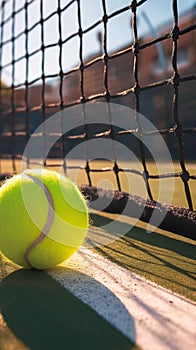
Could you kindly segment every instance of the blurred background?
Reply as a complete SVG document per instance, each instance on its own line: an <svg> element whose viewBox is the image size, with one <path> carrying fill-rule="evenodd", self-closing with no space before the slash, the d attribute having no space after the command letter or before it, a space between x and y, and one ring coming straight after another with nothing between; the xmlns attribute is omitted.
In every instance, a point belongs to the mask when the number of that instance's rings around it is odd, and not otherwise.
<svg viewBox="0 0 196 350"><path fill-rule="evenodd" d="M59 19L57 15L58 1L30 1L18 0L14 2L9 0L2 4L0 35L1 39L0 62L1 68L0 79L1 83L0 104L0 134L7 137L0 150L1 155L9 154L11 138L9 138L11 129L18 137L16 153L22 153L26 140L21 134L25 127L25 114L27 109L32 111L28 121L29 134L33 132L43 119L43 111L40 107L50 105L50 109L45 108L45 118L59 111L59 104L70 105L79 99L81 95L80 85L81 73L80 69L81 61L85 66L83 77L85 99L104 92L104 42L109 56L108 67L108 87L111 95L116 96L111 101L134 108L134 94L126 94L126 96L117 96L119 92L125 91L133 85L133 67L134 57L131 49L133 42L133 32L131 26L131 11L128 7L131 2L126 0L116 1L109 0L105 2L108 19L107 24L107 35L104 39L103 7L101 0L80 0L80 24L83 32L82 45L78 33L79 28L77 8L77 2L60 0L61 16L60 40L63 44L59 48ZM144 45L150 41L162 35L168 34L168 39L151 46L140 51L139 62L139 78L140 86L146 86L171 77L172 71L171 61L172 45L170 34L173 25L171 0L161 1L151 0L138 7L137 14L138 37L140 45ZM140 112L153 122L158 129L172 128L171 119L172 93L172 84L144 91L140 95ZM196 40L193 30L179 38L178 49L178 67L180 75L184 76L193 74L196 64ZM194 96L196 87L196 81L182 84L179 90L179 110L182 123L185 128L194 127L194 112L196 105ZM195 23L196 5L194 0L179 1L179 21L181 30ZM178 158L178 147L176 139L171 135L166 135L165 138L173 158ZM194 148L193 139L186 134L186 158L190 160L194 159ZM14 131L12 126L13 112L10 108L14 101L15 120ZM40 17L44 20L40 26ZM123 51L124 55L117 55Z"/></svg>

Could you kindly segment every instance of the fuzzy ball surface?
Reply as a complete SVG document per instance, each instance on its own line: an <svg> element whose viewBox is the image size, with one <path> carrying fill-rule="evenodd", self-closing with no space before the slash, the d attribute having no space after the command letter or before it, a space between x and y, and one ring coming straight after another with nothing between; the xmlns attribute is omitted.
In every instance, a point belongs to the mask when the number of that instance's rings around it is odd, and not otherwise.
<svg viewBox="0 0 196 350"><path fill-rule="evenodd" d="M54 171L43 169L31 169L23 172L22 174L14 176L3 184L0 189L0 250L7 258L20 265L26 268L47 269L52 268L66 260L76 251L85 239L88 228L88 208L85 199L75 184L71 182L68 178Z"/></svg>

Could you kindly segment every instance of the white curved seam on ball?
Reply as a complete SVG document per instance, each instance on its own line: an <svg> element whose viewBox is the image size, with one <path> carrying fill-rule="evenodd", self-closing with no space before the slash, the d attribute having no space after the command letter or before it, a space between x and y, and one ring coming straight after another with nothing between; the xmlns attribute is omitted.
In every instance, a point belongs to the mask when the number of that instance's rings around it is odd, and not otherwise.
<svg viewBox="0 0 196 350"><path fill-rule="evenodd" d="M54 219L54 204L53 199L50 192L45 184L43 184L40 180L33 176L29 174L23 174L23 176L24 176L31 179L36 183L43 189L47 199L49 206L48 213L48 217L43 229L37 239L32 243L30 245L26 250L24 254L24 259L27 264L31 267L34 267L30 264L29 259L29 255L34 248L46 237L49 231Z"/></svg>

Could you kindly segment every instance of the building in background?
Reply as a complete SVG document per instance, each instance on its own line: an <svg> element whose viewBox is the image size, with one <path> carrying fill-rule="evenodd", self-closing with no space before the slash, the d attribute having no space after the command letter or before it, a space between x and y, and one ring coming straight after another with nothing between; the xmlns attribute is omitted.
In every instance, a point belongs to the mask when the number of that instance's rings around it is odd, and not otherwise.
<svg viewBox="0 0 196 350"><path fill-rule="evenodd" d="M152 45L140 51L139 56L139 80L141 87L172 77L172 64L171 60L172 52L172 39L171 35L172 27L172 23L169 23L158 29L157 37L163 36L168 33L168 39L161 41L162 49L165 57L166 66L161 65L161 60L159 56L159 51L157 45ZM111 95L115 95L117 93L131 88L134 84L133 69L133 54L130 47L125 47L120 50L125 53L121 55L120 52L113 53L108 61L108 88ZM84 95L87 99L92 96L103 93L105 90L104 79L104 55L102 60L98 60L94 55L86 59L84 63L86 67L84 71ZM186 75L195 74L196 60L196 37L194 31L189 31L184 35L180 35L178 42L178 54L177 56L179 75ZM63 89L63 94L65 103L70 103L80 98L81 94L80 85L81 75L79 71L77 71L64 78ZM180 31L195 24L195 11L185 14L180 21ZM143 46L154 39L151 35L141 38L139 44ZM127 98L125 103L128 103Z"/></svg>

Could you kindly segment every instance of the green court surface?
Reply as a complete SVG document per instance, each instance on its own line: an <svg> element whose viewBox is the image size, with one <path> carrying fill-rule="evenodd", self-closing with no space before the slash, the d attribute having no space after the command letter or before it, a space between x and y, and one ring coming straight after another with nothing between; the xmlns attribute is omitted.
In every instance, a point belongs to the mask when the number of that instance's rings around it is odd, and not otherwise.
<svg viewBox="0 0 196 350"><path fill-rule="evenodd" d="M139 349L139 348L90 308L57 283L44 272L40 271L20 269L1 256L0 261L1 268L0 273L0 350L12 349L16 350L31 349L40 350L60 348L73 350L78 349L130 349ZM143 223L139 223L138 227L128 230L127 234L105 246L100 246L94 249L116 263L165 287L190 299L195 300L194 288L195 284L195 264L194 260L195 246L193 241L161 230L147 234ZM104 225L113 219L118 219L113 215L99 214L91 213L92 226L89 231L96 237L104 233ZM118 220L118 225L122 225L122 229L127 225L131 224L130 219L121 216Z"/></svg>
<svg viewBox="0 0 196 350"><path fill-rule="evenodd" d="M116 217L116 215L100 214L93 213L91 217L94 227L94 240L100 240L100 236L105 233L103 228L115 218L117 226L122 227L122 232L127 231L126 235L104 246L97 247L97 250L112 261L117 263L138 274L143 276L152 281L174 292L182 295L192 300L196 300L196 291L195 287L196 271L196 265L195 260L196 256L195 249L195 241L157 228L155 232L146 233L146 224L141 222L137 222L137 227L132 226L133 222L132 219L124 216ZM98 225L101 228L98 230Z"/></svg>
<svg viewBox="0 0 196 350"><path fill-rule="evenodd" d="M0 350L14 350L33 349L37 350L68 349L72 350L79 349L110 349L114 350L139 349L138 347L89 307L61 286L44 272L32 270L26 271L13 264L0 255ZM146 233L146 224L139 221L134 225L133 219L121 215L107 214L92 211L90 215L91 226L89 230L88 238L98 244L93 250L131 271L191 300L196 300L195 287L196 270L195 261L195 241L163 230L158 229L150 233ZM175 204L186 205L186 201L178 180L175 184L175 190L173 200ZM107 225L114 220L118 230L126 233L119 238L115 237L115 233L107 230ZM83 174L79 171L78 178L78 183L86 183ZM142 187L138 179L131 179L138 183L138 195L142 195ZM109 238L109 244L103 245L103 237ZM194 199L195 187L191 187L191 191ZM157 194L159 187L154 186L154 190ZM155 170L151 165L151 171L155 174ZM168 184L165 180L165 190ZM191 170L196 168L190 165ZM69 174L71 180L73 174ZM100 182L99 178L94 181ZM112 181L110 177L106 180ZM124 182L126 188L126 178Z"/></svg>

